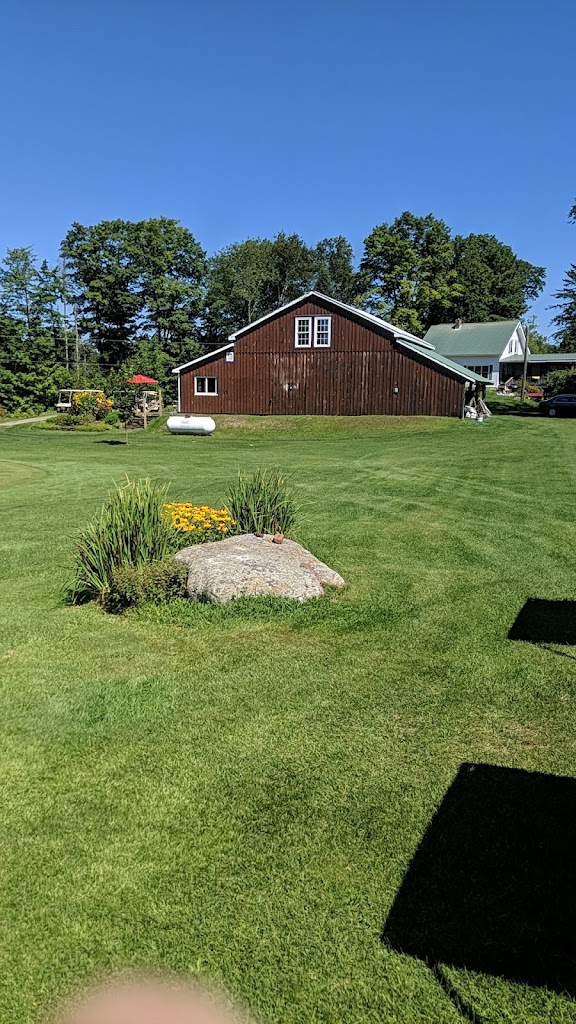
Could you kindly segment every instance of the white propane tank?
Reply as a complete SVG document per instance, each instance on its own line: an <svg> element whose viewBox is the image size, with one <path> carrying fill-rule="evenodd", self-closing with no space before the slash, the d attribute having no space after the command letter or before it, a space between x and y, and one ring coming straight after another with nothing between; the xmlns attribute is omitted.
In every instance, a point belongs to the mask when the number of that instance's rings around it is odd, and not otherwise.
<svg viewBox="0 0 576 1024"><path fill-rule="evenodd" d="M182 434L211 435L214 431L216 426L215 422L211 417L179 414L170 416L167 421L166 427L171 433Z"/></svg>

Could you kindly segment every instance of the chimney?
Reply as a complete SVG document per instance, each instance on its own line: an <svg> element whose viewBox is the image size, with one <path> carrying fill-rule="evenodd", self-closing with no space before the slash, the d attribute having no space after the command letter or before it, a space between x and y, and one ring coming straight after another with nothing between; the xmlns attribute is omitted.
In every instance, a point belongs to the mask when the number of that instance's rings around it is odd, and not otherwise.
<svg viewBox="0 0 576 1024"><path fill-rule="evenodd" d="M458 330L461 328L462 324L462 320L461 318L457 318L456 322L452 325L454 330Z"/></svg>

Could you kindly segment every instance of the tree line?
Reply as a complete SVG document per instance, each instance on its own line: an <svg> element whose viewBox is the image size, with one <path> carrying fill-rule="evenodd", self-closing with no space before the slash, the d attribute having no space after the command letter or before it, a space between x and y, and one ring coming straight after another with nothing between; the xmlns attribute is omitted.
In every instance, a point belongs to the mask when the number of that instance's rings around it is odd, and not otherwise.
<svg viewBox="0 0 576 1024"><path fill-rule="evenodd" d="M109 389L134 371L146 373L173 388L172 366L224 343L230 333L312 288L344 302L361 306L420 336L433 324L455 320L484 321L522 317L544 288L545 270L520 258L510 247L489 234L454 235L446 223L430 214L421 218L407 211L390 223L378 224L365 240L361 259L356 266L352 246L344 236L323 239L311 246L296 234L279 233L272 239L255 238L232 244L210 257L189 229L172 219L158 218L135 222L115 220L88 226L74 223L62 241L57 265L38 261L31 247L8 249L0 267L0 405L9 411L51 405L59 387L82 385ZM576 345L576 269L573 265L561 292L555 321L560 348ZM532 348L550 347L536 330L532 331Z"/></svg>

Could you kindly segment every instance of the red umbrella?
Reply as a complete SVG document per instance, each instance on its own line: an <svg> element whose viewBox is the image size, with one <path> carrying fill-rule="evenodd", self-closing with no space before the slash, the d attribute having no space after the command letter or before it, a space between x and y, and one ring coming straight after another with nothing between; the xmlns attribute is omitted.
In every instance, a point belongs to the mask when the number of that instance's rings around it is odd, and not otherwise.
<svg viewBox="0 0 576 1024"><path fill-rule="evenodd" d="M141 374L137 374L127 380L127 383L132 384L138 385L149 384L158 384L158 381L145 375Z"/></svg>

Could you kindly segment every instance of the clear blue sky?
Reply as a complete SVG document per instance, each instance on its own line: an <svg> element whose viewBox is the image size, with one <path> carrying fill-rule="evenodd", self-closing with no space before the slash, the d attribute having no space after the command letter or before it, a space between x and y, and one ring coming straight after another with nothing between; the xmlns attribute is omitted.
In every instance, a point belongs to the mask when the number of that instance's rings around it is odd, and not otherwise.
<svg viewBox="0 0 576 1024"><path fill-rule="evenodd" d="M405 209L442 216L456 232L492 232L524 258L547 267L547 294L535 307L545 325L550 297L576 253L576 226L567 225L567 212L576 194L575 74L576 4L570 0L240 0L4 0L0 35L1 137L2 141L0 247L28 245L50 259L72 221L91 223L110 218L175 217L189 227L209 252L249 236L270 236L282 229L300 233L309 243L336 233L347 235L359 256L364 238L375 224L391 220Z"/></svg>

